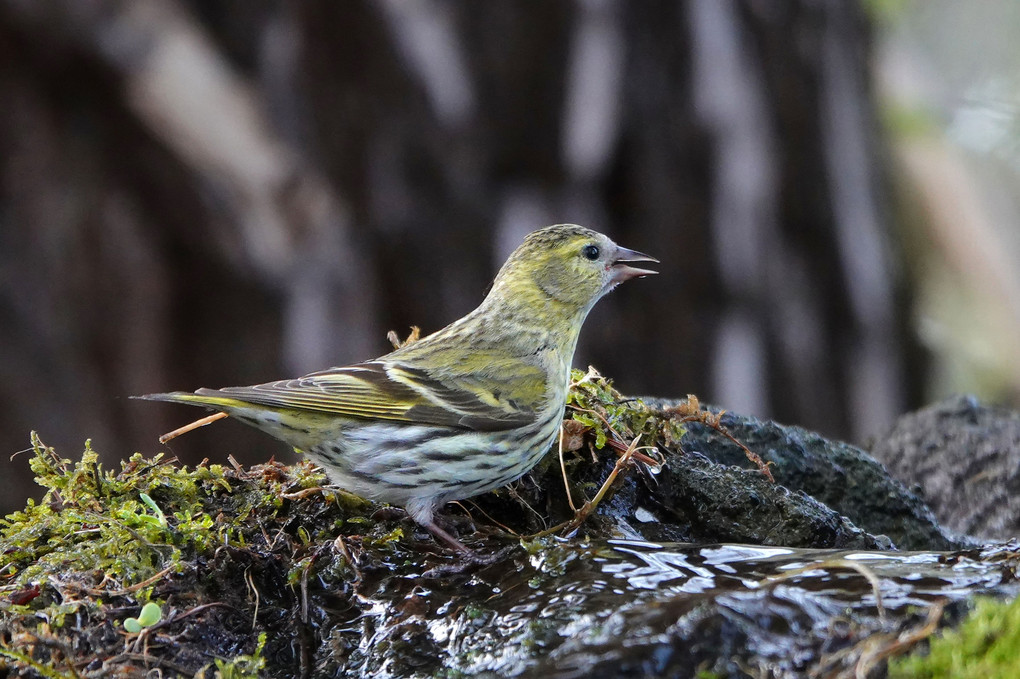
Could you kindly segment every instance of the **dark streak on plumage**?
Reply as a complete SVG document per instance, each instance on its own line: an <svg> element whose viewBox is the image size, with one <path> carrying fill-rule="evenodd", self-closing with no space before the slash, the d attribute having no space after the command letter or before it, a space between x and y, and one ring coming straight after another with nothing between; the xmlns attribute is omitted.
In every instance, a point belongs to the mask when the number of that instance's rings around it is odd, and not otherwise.
<svg viewBox="0 0 1020 679"><path fill-rule="evenodd" d="M422 454L423 459L435 462L455 462L463 460L466 456L461 453L452 453L440 451L427 451Z"/></svg>
<svg viewBox="0 0 1020 679"><path fill-rule="evenodd" d="M393 488L402 489L411 489L416 488L421 484L417 483L405 483L389 481L383 481L379 479L377 475L365 472L355 469L349 469L347 473L356 478L376 484L382 484Z"/></svg>

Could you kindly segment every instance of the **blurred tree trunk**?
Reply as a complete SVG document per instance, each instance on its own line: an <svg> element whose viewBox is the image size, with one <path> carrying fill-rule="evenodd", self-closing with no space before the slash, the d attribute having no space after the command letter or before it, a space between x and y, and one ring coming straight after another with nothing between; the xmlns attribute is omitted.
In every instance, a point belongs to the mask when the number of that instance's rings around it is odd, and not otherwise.
<svg viewBox="0 0 1020 679"><path fill-rule="evenodd" d="M662 276L625 287L592 312L576 364L593 363L627 392L676 396L691 392L720 405L857 439L886 425L913 394L894 248L883 211L880 157L868 69L869 29L857 3L730 0L631 3L614 0L542 3L421 0L270 2L139 0L0 0L0 353L0 451L22 449L32 428L67 454L88 437L112 460L155 447L155 437L194 413L124 400L128 394L265 381L385 353L387 328L435 330L477 305L497 266L529 230L560 221L587 224L662 260ZM239 425L220 424L174 443L182 458L249 451L252 461L283 450Z"/></svg>

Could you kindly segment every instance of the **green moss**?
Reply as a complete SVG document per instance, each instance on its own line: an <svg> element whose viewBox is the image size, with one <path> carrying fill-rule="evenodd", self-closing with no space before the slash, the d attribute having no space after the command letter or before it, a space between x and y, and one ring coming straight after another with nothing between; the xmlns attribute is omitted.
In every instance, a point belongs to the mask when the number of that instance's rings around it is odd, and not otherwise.
<svg viewBox="0 0 1020 679"><path fill-rule="evenodd" d="M641 400L624 398L613 386L611 380L601 375L593 368L589 368L587 373L573 369L571 385L567 400L567 413L569 418L582 424L594 437L594 447L601 450L610 436L610 430L616 434L616 439L628 442L640 434L645 443L661 439L667 442L678 441L685 431L679 421L662 417L662 413L647 407Z"/></svg>
<svg viewBox="0 0 1020 679"><path fill-rule="evenodd" d="M889 661L889 679L919 679L951 677L955 679L1014 679L1017 675L1018 660L1020 656L1020 597L1007 603L985 597L978 600L973 610L957 629L947 631L932 640L928 653L918 653Z"/></svg>
<svg viewBox="0 0 1020 679"><path fill-rule="evenodd" d="M138 453L122 464L120 471L104 470L88 441L79 462L61 458L33 435L34 456L30 463L38 484L47 489L41 503L30 501L25 509L0 520L0 538L6 546L0 573L15 577L12 582L23 585L70 572L80 573L99 572L125 586L146 580L161 571L179 572L184 560L221 545L244 547L245 539L234 522L219 516L224 494L234 493L221 465L202 466L194 470L176 466L161 455L146 460ZM278 507L279 494L246 491L237 493L226 504L234 514L273 513Z"/></svg>
<svg viewBox="0 0 1020 679"><path fill-rule="evenodd" d="M0 673L41 677L76 676L72 661L118 654L114 649L135 639L149 648L165 648L172 664L174 644L165 642L183 633L210 640L208 651L219 658L198 676L257 677L266 635L257 644L251 630L225 633L218 617L225 608L249 620L272 605L290 604L291 595L275 585L284 579L289 564L294 572L309 574L317 555L336 538L336 528L357 511L373 507L364 500L340 493L306 491L326 482L325 475L306 462L290 467L272 463L249 468L204 464L190 469L160 455L148 459L137 453L115 470L105 469L88 441L79 461L62 458L33 434L30 466L45 491L42 499L0 520ZM158 662L140 655L123 654L119 663ZM289 635L270 636L270 645L289 645ZM295 517L322 518L304 523ZM321 565L337 570L331 559Z"/></svg>

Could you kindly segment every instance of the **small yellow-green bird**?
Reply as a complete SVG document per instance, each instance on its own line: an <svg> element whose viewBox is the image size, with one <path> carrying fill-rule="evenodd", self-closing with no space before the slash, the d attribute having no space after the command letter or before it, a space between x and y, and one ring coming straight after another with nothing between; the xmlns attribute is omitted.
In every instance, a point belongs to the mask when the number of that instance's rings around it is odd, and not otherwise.
<svg viewBox="0 0 1020 679"><path fill-rule="evenodd" d="M659 262L653 257L619 246L606 236L578 225L560 224L531 232L506 261L479 307L447 327L374 360L313 373L302 377L252 386L145 395L141 398L203 406L219 411L262 430L311 456L337 485L366 498L403 506L412 518L455 549L470 551L435 523L434 512L446 502L467 498L502 486L528 473L555 441L564 414L572 360L582 323L595 302L625 280L658 272L628 266L635 261Z"/></svg>

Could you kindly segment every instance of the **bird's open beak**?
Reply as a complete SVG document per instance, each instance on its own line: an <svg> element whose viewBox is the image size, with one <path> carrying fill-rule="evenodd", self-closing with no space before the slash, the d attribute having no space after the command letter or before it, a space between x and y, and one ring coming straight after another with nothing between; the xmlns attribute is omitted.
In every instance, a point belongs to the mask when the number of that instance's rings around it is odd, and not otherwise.
<svg viewBox="0 0 1020 679"><path fill-rule="evenodd" d="M657 271L650 270L632 267L626 264L633 262L660 262L656 258L633 250L619 247L612 265L612 282L615 284L634 278L657 274Z"/></svg>

